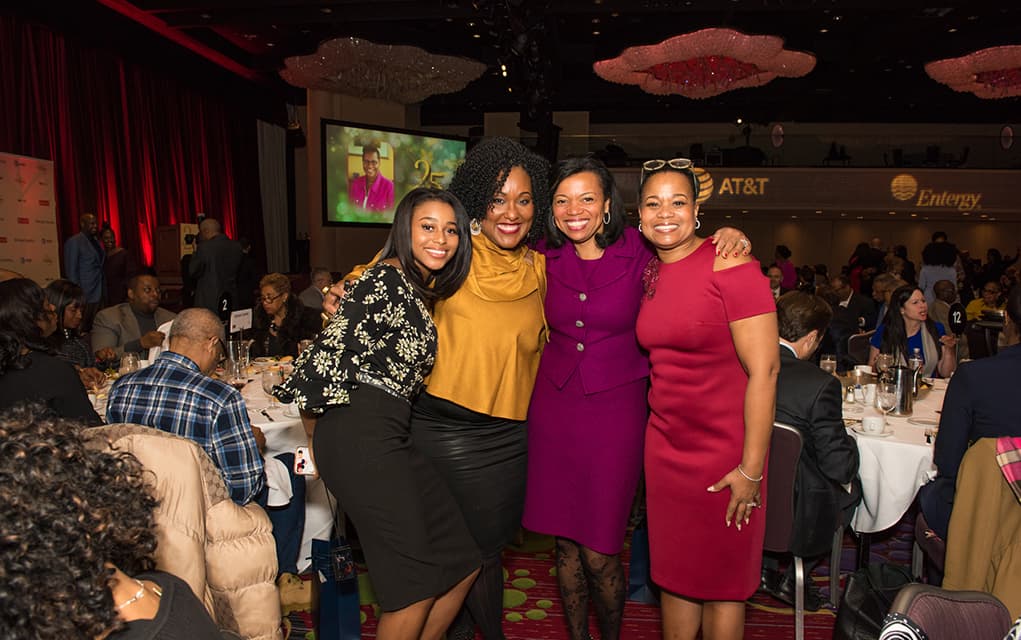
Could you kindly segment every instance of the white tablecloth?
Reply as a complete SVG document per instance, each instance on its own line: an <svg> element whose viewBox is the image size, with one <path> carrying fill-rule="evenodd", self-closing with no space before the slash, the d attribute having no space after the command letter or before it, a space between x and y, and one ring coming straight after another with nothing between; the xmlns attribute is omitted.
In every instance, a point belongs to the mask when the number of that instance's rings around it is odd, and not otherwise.
<svg viewBox="0 0 1021 640"><path fill-rule="evenodd" d="M269 398L262 390L260 380L257 378L242 390L251 423L261 429L266 437L266 448L265 455L267 459L282 453L293 453L297 446L308 446L308 440L299 417L290 417L285 414L286 408L278 404L271 406ZM311 545L312 539L329 539L333 521L329 494L320 478L306 477L306 516L304 532L297 565L299 571L303 571L310 565ZM264 408L272 420L261 413Z"/></svg>
<svg viewBox="0 0 1021 640"><path fill-rule="evenodd" d="M946 387L946 380L936 380L934 388L914 403L913 413L910 418L888 415L888 429L892 427L893 435L888 437L865 436L850 428L850 433L856 438L860 455L860 474L863 490L863 499L856 511L852 523L853 530L863 533L871 533L885 530L896 524L912 504L919 488L934 477L933 456L933 445L926 442L926 431L937 429L933 424L914 424L908 420L938 422ZM862 406L844 404L844 418L862 418Z"/></svg>

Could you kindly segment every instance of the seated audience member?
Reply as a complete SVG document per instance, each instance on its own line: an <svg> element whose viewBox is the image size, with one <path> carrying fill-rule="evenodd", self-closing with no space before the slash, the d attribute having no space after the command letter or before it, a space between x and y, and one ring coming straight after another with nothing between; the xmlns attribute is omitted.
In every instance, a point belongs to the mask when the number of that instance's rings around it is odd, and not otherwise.
<svg viewBox="0 0 1021 640"><path fill-rule="evenodd" d="M158 279L153 275L143 273L133 276L128 282L128 301L102 310L96 315L91 336L92 349L98 358L109 353L106 349L112 349L117 359L125 353L138 353L141 359L145 359L150 348L162 344L165 336L156 329L164 323L174 319L174 313L159 306L160 298L160 287Z"/></svg>
<svg viewBox="0 0 1021 640"><path fill-rule="evenodd" d="M321 311L324 295L323 290L329 287L332 283L332 275L330 271L324 268L320 267L312 270L311 275L311 284L299 294L299 300L308 308L318 312Z"/></svg>
<svg viewBox="0 0 1021 640"><path fill-rule="evenodd" d="M100 638L111 639L185 637L201 640L221 640L221 634L205 608L185 582L170 574L154 570L154 554L157 544L153 514L157 502L151 495L142 466L131 454L94 451L84 446L79 424L60 418L40 404L21 403L0 413L0 540L0 571L5 587L0 590L0 622L4 638L15 640L43 638Z"/></svg>
<svg viewBox="0 0 1021 640"><path fill-rule="evenodd" d="M23 277L0 282L0 408L10 406L19 401L31 399L43 402L62 417L80 419L90 424L100 424L101 420L92 407L82 382L72 366L53 355L46 339L53 334L57 326L55 309L46 299L44 292L35 282Z"/></svg>
<svg viewBox="0 0 1021 640"><path fill-rule="evenodd" d="M1001 291L999 282L995 281L988 281L983 286L981 290L981 297L975 299L968 303L966 309L967 321L974 321L982 318L983 312L988 311L1002 311L1005 307L1004 303L1000 301Z"/></svg>
<svg viewBox="0 0 1021 640"><path fill-rule="evenodd" d="M778 302L778 320L781 367L777 382L776 421L794 427L802 434L803 444L795 486L795 520L792 552L807 559L806 574L830 549L834 532L840 523L847 525L861 497L861 486L858 478L859 454L855 440L847 433L842 418L842 395L839 380L808 361L821 343L832 314L829 305L820 297L800 292L793 292L783 295ZM781 600L794 604L794 571L789 571L781 579L764 568L763 585ZM806 610L818 610L822 600L812 581L806 578ZM764 567L772 563L767 556Z"/></svg>
<svg viewBox="0 0 1021 640"><path fill-rule="evenodd" d="M905 285L895 290L891 295L889 309L870 341L869 365L874 367L876 359L880 353L893 355L895 364L905 366L916 350L921 357L923 376L950 377L957 366L956 337L946 333L944 325L934 322L928 315L928 306L921 289L913 285Z"/></svg>
<svg viewBox="0 0 1021 640"><path fill-rule="evenodd" d="M130 423L153 427L194 441L204 449L222 473L232 499L241 506L253 501L266 508L269 498L264 461L259 449L265 446L265 439L260 430L250 424L243 398L237 388L209 376L225 356L223 325L215 314L205 308L191 308L181 312L171 325L168 350L162 352L151 366L118 378L109 392L107 414L108 423ZM304 477L291 478L291 500L286 507L267 509L278 545L280 571L296 572L297 553L304 524ZM293 467L293 453L278 456L290 475Z"/></svg>
<svg viewBox="0 0 1021 640"><path fill-rule="evenodd" d="M877 307L877 313L876 315L877 323L881 322L887 312L890 296L895 289L908 283L893 274L881 273L874 278L872 284L872 298Z"/></svg>
<svg viewBox="0 0 1021 640"><path fill-rule="evenodd" d="M957 292L955 284L948 280L940 280L934 284L933 288L935 300L929 307L929 314L935 322L942 324L945 328L949 326L949 314L950 306L957 301Z"/></svg>
<svg viewBox="0 0 1021 640"><path fill-rule="evenodd" d="M260 304L256 309L253 324L251 356L296 357L298 353L298 341L314 338L322 327L319 308L312 309L307 307L292 294L289 277L279 273L272 273L263 277L260 283Z"/></svg>
<svg viewBox="0 0 1021 640"><path fill-rule="evenodd" d="M49 338L49 343L56 356L72 365L76 369L85 388L101 387L105 380L105 375L97 369L97 358L91 351L87 343L78 332L83 319L84 295L81 288L71 281L58 279L51 282L44 290L47 300L55 307L57 328ZM115 357L112 349L105 351L103 361Z"/></svg>
<svg viewBox="0 0 1021 640"><path fill-rule="evenodd" d="M851 362L847 353L847 339L857 333L869 330L875 326L875 307L867 296L857 293L851 288L849 277L839 273L831 278L831 290L836 302L832 309L832 321L828 329L837 357L837 370L843 371L858 363Z"/></svg>
<svg viewBox="0 0 1021 640"><path fill-rule="evenodd" d="M1012 397L1021 378L1021 349L1018 330L1021 325L1021 287L1014 286L1009 295L1006 306L1005 332L1009 346L1000 350L996 356L963 363L950 380L943 405L934 451L934 463L937 468L937 478L922 487L919 498L922 511L929 525L936 533L945 538L953 505L958 470L967 448L974 442L982 438L1008 436L1021 437L1021 404Z"/></svg>
<svg viewBox="0 0 1021 640"><path fill-rule="evenodd" d="M770 287L775 300L785 293L791 290L782 286L783 273L780 267L774 264L769 266L766 270L766 275L769 280Z"/></svg>

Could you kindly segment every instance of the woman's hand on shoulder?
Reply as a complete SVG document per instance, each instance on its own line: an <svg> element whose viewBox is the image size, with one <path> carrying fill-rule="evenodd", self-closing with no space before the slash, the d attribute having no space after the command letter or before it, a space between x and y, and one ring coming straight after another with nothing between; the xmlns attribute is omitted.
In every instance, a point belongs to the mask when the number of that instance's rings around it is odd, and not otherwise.
<svg viewBox="0 0 1021 640"><path fill-rule="evenodd" d="M731 227L722 227L715 232L709 239L716 248L716 255L725 259L729 257L749 256L751 253L751 242L741 230Z"/></svg>

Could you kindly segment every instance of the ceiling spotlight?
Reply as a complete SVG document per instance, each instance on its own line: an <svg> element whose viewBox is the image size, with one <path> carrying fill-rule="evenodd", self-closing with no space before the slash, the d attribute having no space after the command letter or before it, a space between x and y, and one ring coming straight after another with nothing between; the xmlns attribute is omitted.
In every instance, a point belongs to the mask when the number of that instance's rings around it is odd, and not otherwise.
<svg viewBox="0 0 1021 640"><path fill-rule="evenodd" d="M947 33L955 33L958 31L957 28L952 27L947 30Z"/></svg>
<svg viewBox="0 0 1021 640"><path fill-rule="evenodd" d="M481 37L481 35L477 33L476 33L471 36L476 39L482 38Z"/></svg>
<svg viewBox="0 0 1021 640"><path fill-rule="evenodd" d="M828 33L828 29L824 27L819 29L819 33L824 33L822 34Z"/></svg>
<svg viewBox="0 0 1021 640"><path fill-rule="evenodd" d="M324 14L328 14L332 13L332 9L329 7L323 7L319 10Z"/></svg>
<svg viewBox="0 0 1021 640"><path fill-rule="evenodd" d="M792 220L793 219L797 219L799 217L796 215L791 215Z"/></svg>
<svg viewBox="0 0 1021 640"><path fill-rule="evenodd" d="M211 14L207 13L201 13L200 16L202 19L206 19L207 20L211 18L212 17Z"/></svg>
<svg viewBox="0 0 1021 640"><path fill-rule="evenodd" d="M740 125L741 124L743 123L743 119L740 117L739 116L736 120L736 124Z"/></svg>
<svg viewBox="0 0 1021 640"><path fill-rule="evenodd" d="M888 215L896 215L896 212L894 211L890 211L889 210Z"/></svg>
<svg viewBox="0 0 1021 640"><path fill-rule="evenodd" d="M597 36L601 34L602 33L598 30L593 30L592 33L592 35L596 35Z"/></svg>
<svg viewBox="0 0 1021 640"><path fill-rule="evenodd" d="M821 210L816 210L815 213L817 214L821 214L824 212Z"/></svg>

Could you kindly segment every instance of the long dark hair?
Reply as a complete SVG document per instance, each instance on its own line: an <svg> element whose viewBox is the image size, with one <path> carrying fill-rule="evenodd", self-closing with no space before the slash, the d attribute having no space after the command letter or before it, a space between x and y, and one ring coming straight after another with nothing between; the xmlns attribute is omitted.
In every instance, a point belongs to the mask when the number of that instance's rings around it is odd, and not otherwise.
<svg viewBox="0 0 1021 640"><path fill-rule="evenodd" d="M44 311L45 296L42 289L32 280L25 278L16 278L0 283L0 376L9 370L26 368L30 363L29 354L22 355L22 349L49 351L38 322Z"/></svg>
<svg viewBox="0 0 1021 640"><path fill-rule="evenodd" d="M495 195L499 192L512 168L521 167L530 177L534 207L534 216L525 242L535 240L545 233L546 220L550 211L549 184L549 164L546 160L515 141L503 136L485 140L472 149L451 180L449 190L460 200L471 219L484 220L488 214Z"/></svg>
<svg viewBox="0 0 1021 640"><path fill-rule="evenodd" d="M880 352L893 354L895 361L899 361L899 356L903 357L906 362L910 355L907 351L908 338L905 324L901 311L903 307L915 291L922 291L915 285L905 285L895 289L891 296L889 305L883 321L884 328ZM937 363L942 354L942 345L934 322L928 315L923 324L923 330L928 331L937 347Z"/></svg>
<svg viewBox="0 0 1021 640"><path fill-rule="evenodd" d="M619 240L627 224L625 209L613 176L603 162L591 156L568 158L558 163L552 171L549 190L551 198L562 181L574 175L587 172L595 175L599 181L605 198L610 198L609 223L604 224L603 231L595 235L596 245L603 249ZM556 227L553 215L548 215L546 229L547 243L552 247L560 248L567 242L567 237Z"/></svg>
<svg viewBox="0 0 1021 640"><path fill-rule="evenodd" d="M460 288L467 276L471 265L472 250L469 227L469 217L461 203L450 191L421 187L410 191L397 205L390 233L382 250L381 260L396 257L417 295L430 307L437 301L451 296ZM430 200L448 204L454 211L459 241L456 251L443 268L425 277L415 262L411 242L411 227L414 210Z"/></svg>

